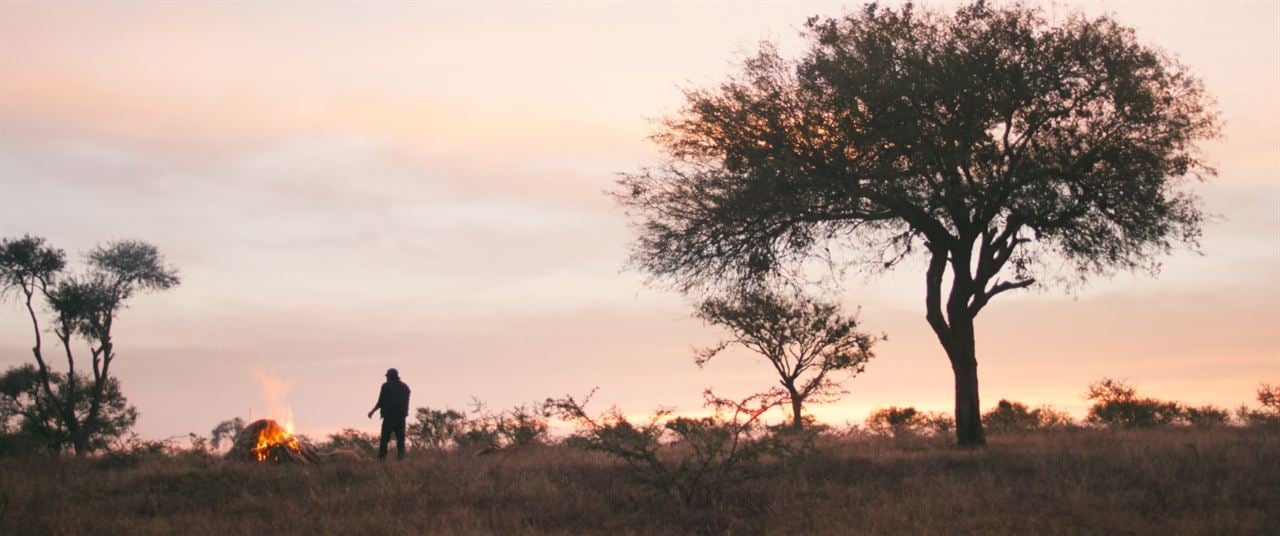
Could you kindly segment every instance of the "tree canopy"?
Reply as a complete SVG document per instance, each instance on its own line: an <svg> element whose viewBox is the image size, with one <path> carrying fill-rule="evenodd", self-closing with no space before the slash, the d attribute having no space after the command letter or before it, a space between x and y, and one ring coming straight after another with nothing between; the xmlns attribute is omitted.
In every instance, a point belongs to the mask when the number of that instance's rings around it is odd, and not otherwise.
<svg viewBox="0 0 1280 536"><path fill-rule="evenodd" d="M82 426L86 423L92 400L93 393L86 389L73 389L66 374L52 373L49 381L59 398L50 398L44 390L39 370L30 363L8 368L0 377L0 453L29 453L37 451L57 453L68 447L73 447L76 439L73 432L75 424L69 422L59 403L72 407L73 416ZM99 398L101 408L93 421L93 433L87 436L87 447L91 450L102 449L125 435L136 421L138 413L135 407L129 404L122 392L119 380L113 377L108 379ZM86 375L81 374L76 383L86 385L92 383Z"/></svg>
<svg viewBox="0 0 1280 536"><path fill-rule="evenodd" d="M731 345L740 345L764 357L777 373L779 382L790 397L793 429L799 430L803 428L802 408L805 403L830 401L843 392L836 374L844 372L853 377L863 371L868 361L875 356L871 348L882 338L858 330L859 323L856 317L843 314L838 304L814 299L803 295L790 296L774 291L756 291L729 299L721 298L708 299L699 306L696 316L708 323L725 328L731 337L711 347L699 349L695 360L700 367Z"/></svg>
<svg viewBox="0 0 1280 536"><path fill-rule="evenodd" d="M1159 255L1179 245L1197 245L1204 217L1196 197L1182 186L1215 173L1198 154L1196 142L1217 135L1218 121L1200 81L1175 59L1137 40L1133 31L1109 17L1088 18L1078 13L1051 24L1038 9L1021 5L993 6L979 1L949 13L871 5L841 18L811 18L804 27L809 49L797 60L786 59L769 43L743 63L741 71L717 87L687 90L684 109L663 121L654 138L669 158L661 165L622 175L616 195L639 230L631 261L663 283L689 293L735 292L790 273L804 262L844 245L873 266L887 269L918 253L926 259L926 317L957 371L957 433L962 443L981 444L972 320L994 296L1058 275L1044 266L1066 266L1072 279L1133 269L1157 270Z"/></svg>

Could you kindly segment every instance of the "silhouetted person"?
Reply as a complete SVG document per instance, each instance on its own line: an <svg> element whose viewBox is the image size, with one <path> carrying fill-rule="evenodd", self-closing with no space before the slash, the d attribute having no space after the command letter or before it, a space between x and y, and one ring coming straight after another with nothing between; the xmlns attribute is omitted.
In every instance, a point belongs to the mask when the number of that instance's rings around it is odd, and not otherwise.
<svg viewBox="0 0 1280 536"><path fill-rule="evenodd" d="M382 385L377 403L368 413L368 417L372 418L374 412L381 409L382 422L378 460L384 460L387 454L389 438L393 433L396 437L397 459L403 459L405 454L405 440L406 420L409 410L410 388L400 380L398 372L395 368L389 368L386 373L387 381Z"/></svg>

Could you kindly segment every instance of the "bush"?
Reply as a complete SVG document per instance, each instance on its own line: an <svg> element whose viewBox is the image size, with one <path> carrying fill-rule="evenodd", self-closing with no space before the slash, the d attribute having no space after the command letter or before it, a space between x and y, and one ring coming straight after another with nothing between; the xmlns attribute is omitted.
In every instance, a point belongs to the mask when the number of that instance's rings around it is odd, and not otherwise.
<svg viewBox="0 0 1280 536"><path fill-rule="evenodd" d="M454 437L454 443L458 449L471 450L496 449L501 448L501 442L496 431L483 423L478 423L475 421L468 421L466 428Z"/></svg>
<svg viewBox="0 0 1280 536"><path fill-rule="evenodd" d="M1242 422L1248 425L1259 425L1280 426L1280 385L1273 385L1263 382L1259 387L1257 393L1257 399L1261 406L1257 409L1251 409L1243 405L1236 411Z"/></svg>
<svg viewBox="0 0 1280 536"><path fill-rule="evenodd" d="M1073 428L1078 424L1074 418L1066 412L1057 410L1047 406L1040 406L1034 410L1039 420L1041 429L1054 429Z"/></svg>
<svg viewBox="0 0 1280 536"><path fill-rule="evenodd" d="M637 482L661 493L673 495L687 505L716 497L737 484L769 474L779 466L766 464L766 459L789 461L801 454L810 443L802 438L812 436L803 432L769 433L759 420L765 413L782 405L789 398L785 392L777 390L751 396L739 401L718 398L709 390L704 392L705 406L713 410L713 415L706 417L680 417L665 409L656 410L645 424L633 424L616 407L600 416L591 416L584 408L590 397L580 403L571 397L546 402L564 419L578 426L578 430L566 444L611 455L625 462L633 479Z"/></svg>
<svg viewBox="0 0 1280 536"><path fill-rule="evenodd" d="M478 448L483 449L515 448L546 444L550 441L548 420L553 410L544 403L521 404L509 410L494 413L486 410L483 402L477 400L473 402L472 417L458 421L458 431L453 437L454 442L459 448L468 449Z"/></svg>
<svg viewBox="0 0 1280 536"><path fill-rule="evenodd" d="M56 406L63 404L73 407L79 420L75 422L83 430L91 430L85 447L91 452L110 448L111 444L129 440L127 435L136 421L138 413L122 393L120 381L113 377L107 378L101 396L99 413L93 422L86 420L93 400L93 378L83 373L76 373L74 380L65 373L50 372L48 380L57 398L51 398L44 388L39 370L29 363L7 369L0 378L0 449L29 454L41 450L50 454L58 454L72 449L74 441L70 425Z"/></svg>
<svg viewBox="0 0 1280 536"><path fill-rule="evenodd" d="M499 414L495 420L495 428L505 447L523 447L546 444L549 439L549 425L550 409L544 404L521 405Z"/></svg>
<svg viewBox="0 0 1280 536"><path fill-rule="evenodd" d="M865 422L866 427L873 432L884 436L899 437L922 434L941 436L949 435L955 428L955 422L952 416L938 412L921 412L912 407L899 408L895 406L877 410L868 416Z"/></svg>
<svg viewBox="0 0 1280 536"><path fill-rule="evenodd" d="M984 426L993 433L999 433L1060 428L1071 426L1074 422L1068 414L1043 406L1031 410L1024 404L1003 399L998 402L996 406L982 416Z"/></svg>
<svg viewBox="0 0 1280 536"><path fill-rule="evenodd" d="M1105 378L1090 385L1085 398L1094 401L1094 405L1090 407L1086 421L1092 424L1116 428L1143 428L1169 425L1180 421L1183 411L1180 404L1151 398L1138 397L1135 389L1122 381Z"/></svg>
<svg viewBox="0 0 1280 536"><path fill-rule="evenodd" d="M867 428L876 433L887 436L898 436L911 433L920 427L923 423L923 414L912 407L901 408L894 406L876 410L868 416L865 422Z"/></svg>
<svg viewBox="0 0 1280 536"><path fill-rule="evenodd" d="M990 432L997 433L1011 431L1021 431L1039 428L1039 419L1024 404L1001 399L994 408L982 415L983 424Z"/></svg>
<svg viewBox="0 0 1280 536"><path fill-rule="evenodd" d="M924 414L922 428L928 431L933 435L938 436L948 436L955 431L955 419L951 415L939 412L928 412Z"/></svg>
<svg viewBox="0 0 1280 536"><path fill-rule="evenodd" d="M321 450L353 450L370 457L377 455L380 439L378 435L351 428L346 428L328 436L328 440L320 445Z"/></svg>
<svg viewBox="0 0 1280 536"><path fill-rule="evenodd" d="M410 444L414 448L445 449L463 431L466 420L463 414L452 409L436 410L426 407L416 408L415 421L407 427L407 433Z"/></svg>
<svg viewBox="0 0 1280 536"><path fill-rule="evenodd" d="M1198 407L1184 407L1181 417L1181 420L1187 424L1194 426L1219 426L1229 424L1231 416L1229 412L1225 409L1210 405L1206 405Z"/></svg>
<svg viewBox="0 0 1280 536"><path fill-rule="evenodd" d="M130 434L129 438L118 440L108 447L96 463L98 467L110 469L121 469L134 467L146 460L168 458L184 452L173 439L155 440L143 440L136 434ZM207 453L199 451L188 451L195 454L206 455Z"/></svg>

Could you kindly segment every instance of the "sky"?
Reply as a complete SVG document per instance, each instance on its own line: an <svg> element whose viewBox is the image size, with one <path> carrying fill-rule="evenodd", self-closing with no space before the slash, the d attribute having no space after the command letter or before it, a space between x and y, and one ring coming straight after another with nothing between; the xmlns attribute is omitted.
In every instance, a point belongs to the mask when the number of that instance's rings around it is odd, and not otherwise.
<svg viewBox="0 0 1280 536"><path fill-rule="evenodd" d="M467 408L475 398L495 409L598 388L594 404L640 415L658 406L697 411L704 387L734 397L764 390L776 383L766 362L744 352L725 354L699 370L691 349L716 342L723 334L693 318L686 298L650 285L625 263L633 234L623 213L606 194L619 174L659 161L653 122L680 109L683 89L715 85L765 39L793 57L804 48L798 30L810 15L837 16L859 4L813 3L39 3L0 3L0 236L39 235L67 251L74 264L96 244L129 237L154 243L181 271L182 285L168 292L137 296L117 320L115 373L141 414L135 430L151 439L205 432L222 420L291 411L298 431L319 436L348 426L373 432L378 424L366 418L387 367L396 367L413 390L412 406ZM1280 3L1207 2L1098 2L1043 4L1047 16L1109 13L1201 76L1224 121L1224 137L1201 145L1219 177L1190 186L1212 214L1200 252L1180 251L1165 258L1160 275L1122 274L1077 289L1047 288L1001 295L977 319L982 406L1007 398L1084 414L1086 385L1105 376L1125 380L1150 396L1231 407L1252 401L1259 382L1280 382ZM909 263L888 274L845 276L839 299L872 331L889 335L839 402L814 409L820 421L859 422L874 408L894 405L948 412L953 399L951 370L923 317L923 270ZM31 362L32 328L19 302L0 303L0 368Z"/></svg>

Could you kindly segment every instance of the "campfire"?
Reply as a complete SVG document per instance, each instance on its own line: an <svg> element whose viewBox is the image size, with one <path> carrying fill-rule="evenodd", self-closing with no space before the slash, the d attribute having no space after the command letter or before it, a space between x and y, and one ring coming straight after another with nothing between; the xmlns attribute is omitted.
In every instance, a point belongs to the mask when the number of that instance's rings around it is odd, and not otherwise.
<svg viewBox="0 0 1280 536"><path fill-rule="evenodd" d="M226 458L255 462L269 462L282 463L291 462L310 463L317 461L317 455L314 449L304 441L300 440L277 422L269 419L261 419L247 425L237 436Z"/></svg>

